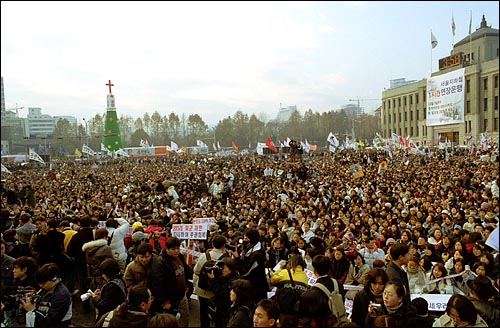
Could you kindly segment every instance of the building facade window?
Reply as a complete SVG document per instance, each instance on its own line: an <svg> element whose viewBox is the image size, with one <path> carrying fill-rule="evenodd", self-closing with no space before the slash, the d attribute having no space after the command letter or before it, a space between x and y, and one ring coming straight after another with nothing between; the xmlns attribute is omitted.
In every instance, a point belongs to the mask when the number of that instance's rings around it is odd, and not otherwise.
<svg viewBox="0 0 500 328"><path fill-rule="evenodd" d="M494 131L498 131L498 118L494 118L493 125L493 129Z"/></svg>
<svg viewBox="0 0 500 328"><path fill-rule="evenodd" d="M483 131L486 132L488 128L488 119L484 119L483 126Z"/></svg>
<svg viewBox="0 0 500 328"><path fill-rule="evenodd" d="M485 113L488 109L488 98L484 98L483 101L483 106Z"/></svg>
<svg viewBox="0 0 500 328"><path fill-rule="evenodd" d="M467 100L466 103L466 114L470 114L471 111L470 106L470 100Z"/></svg>
<svg viewBox="0 0 500 328"><path fill-rule="evenodd" d="M417 110L416 113L416 119L418 122L419 118L419 110Z"/></svg>
<svg viewBox="0 0 500 328"><path fill-rule="evenodd" d="M488 78L484 78L483 81L484 90L488 90Z"/></svg>
<svg viewBox="0 0 500 328"><path fill-rule="evenodd" d="M498 110L498 96L495 96L494 99L494 110Z"/></svg>
<svg viewBox="0 0 500 328"><path fill-rule="evenodd" d="M469 93L470 91L470 79L467 79L466 82L466 93Z"/></svg>
<svg viewBox="0 0 500 328"><path fill-rule="evenodd" d="M419 100L419 95L417 94L416 93L415 98L416 103L418 106Z"/></svg>
<svg viewBox="0 0 500 328"><path fill-rule="evenodd" d="M498 75L494 76L494 88L497 89L498 89Z"/></svg>

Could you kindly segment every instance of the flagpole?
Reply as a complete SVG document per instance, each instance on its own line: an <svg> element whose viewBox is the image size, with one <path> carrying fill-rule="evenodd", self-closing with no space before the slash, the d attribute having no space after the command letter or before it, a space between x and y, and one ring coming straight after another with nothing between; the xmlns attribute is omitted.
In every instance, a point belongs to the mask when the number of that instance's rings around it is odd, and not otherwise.
<svg viewBox="0 0 500 328"><path fill-rule="evenodd" d="M430 72L429 76L433 75L432 74L432 52L433 48L432 43L432 28L431 31L431 46L430 53L431 51L430 60Z"/></svg>
<svg viewBox="0 0 500 328"><path fill-rule="evenodd" d="M469 65L473 64L472 63L472 48L471 43L472 39L471 34L472 36L472 9L470 12L469 33L469 43L470 47L469 56Z"/></svg>

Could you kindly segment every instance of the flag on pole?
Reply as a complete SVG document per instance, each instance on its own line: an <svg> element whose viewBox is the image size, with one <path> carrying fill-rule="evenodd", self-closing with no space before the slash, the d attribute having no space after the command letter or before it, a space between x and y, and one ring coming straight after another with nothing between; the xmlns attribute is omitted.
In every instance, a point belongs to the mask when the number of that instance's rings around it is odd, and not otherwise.
<svg viewBox="0 0 500 328"><path fill-rule="evenodd" d="M66 153L66 151L62 144L60 144L60 150L59 148L60 153Z"/></svg>
<svg viewBox="0 0 500 328"><path fill-rule="evenodd" d="M234 141L232 141L232 146L235 151L238 152L238 148L236 144L235 145Z"/></svg>
<svg viewBox="0 0 500 328"><path fill-rule="evenodd" d="M1 172L3 172L11 174L11 173L2 163L1 165Z"/></svg>
<svg viewBox="0 0 500 328"><path fill-rule="evenodd" d="M436 38L432 32L431 30L431 45L433 50L438 44L438 42Z"/></svg>
<svg viewBox="0 0 500 328"><path fill-rule="evenodd" d="M141 147L145 147L146 149L146 147L150 147L148 141L146 140L142 140L141 138L140 145Z"/></svg>
<svg viewBox="0 0 500 328"><path fill-rule="evenodd" d="M174 141L171 141L171 150L177 152L179 149L178 143L177 145Z"/></svg>
<svg viewBox="0 0 500 328"><path fill-rule="evenodd" d="M268 137L267 135L266 140L266 146L274 152L277 153L278 151L278 150L272 141L269 135Z"/></svg>
<svg viewBox="0 0 500 328"><path fill-rule="evenodd" d="M82 147L82 153L83 153L87 154L91 156L95 156L96 154L96 152L87 145L84 144Z"/></svg>
<svg viewBox="0 0 500 328"><path fill-rule="evenodd" d="M472 32L472 10L470 13L469 31L469 34L473 33Z"/></svg>
<svg viewBox="0 0 500 328"><path fill-rule="evenodd" d="M81 157L82 155L82 153L77 149L79 148L76 148L74 154L75 155L78 157Z"/></svg>
<svg viewBox="0 0 500 328"><path fill-rule="evenodd" d="M327 141L334 147L338 147L339 143L339 142L335 135L331 132L330 132L327 138Z"/></svg>
<svg viewBox="0 0 500 328"><path fill-rule="evenodd" d="M201 140L197 140L197 146L200 147L208 148L208 146Z"/></svg>
<svg viewBox="0 0 500 328"><path fill-rule="evenodd" d="M218 152L217 151L217 148L215 144L216 143L213 143L213 147L214 151Z"/></svg>
<svg viewBox="0 0 500 328"><path fill-rule="evenodd" d="M452 14L452 21L451 25L452 31L453 36L455 36L455 32L456 28L454 20L454 16Z"/></svg>
<svg viewBox="0 0 500 328"><path fill-rule="evenodd" d="M115 155L120 155L125 157L129 157L129 154L126 152L121 148L119 149L115 152Z"/></svg>
<svg viewBox="0 0 500 328"><path fill-rule="evenodd" d="M29 152L29 159L32 160L37 161L44 164L45 163L43 159L41 158L39 154L38 154L32 149L30 149Z"/></svg>
<svg viewBox="0 0 500 328"><path fill-rule="evenodd" d="M44 154L46 153L45 148L43 145L39 144L39 150L40 154Z"/></svg>
<svg viewBox="0 0 500 328"><path fill-rule="evenodd" d="M221 152L222 148L220 145L219 140L217 143L217 148L219 152L220 150Z"/></svg>

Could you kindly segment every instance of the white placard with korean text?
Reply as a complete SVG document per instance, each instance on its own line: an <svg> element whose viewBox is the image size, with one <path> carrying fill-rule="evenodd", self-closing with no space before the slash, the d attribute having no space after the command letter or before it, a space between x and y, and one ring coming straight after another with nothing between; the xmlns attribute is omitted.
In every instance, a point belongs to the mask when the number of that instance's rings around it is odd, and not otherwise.
<svg viewBox="0 0 500 328"><path fill-rule="evenodd" d="M215 218L213 217L210 217L206 218L193 218L192 223L195 224L202 224L204 225L204 229L205 231L209 230L209 228L210 224L215 223Z"/></svg>
<svg viewBox="0 0 500 328"><path fill-rule="evenodd" d="M424 298L428 303L428 310L431 311L440 311L444 312L446 309L448 301L452 295L450 294L411 294L411 300L420 297Z"/></svg>
<svg viewBox="0 0 500 328"><path fill-rule="evenodd" d="M190 239L207 240L207 230L205 229L203 224L173 224L171 232L172 236L176 237L180 239Z"/></svg>
<svg viewBox="0 0 500 328"><path fill-rule="evenodd" d="M427 115L426 120L426 126L434 126L460 123L464 123L464 99L465 79L464 75L465 69L463 68L441 75L427 78L427 93L426 102L427 106L426 111Z"/></svg>

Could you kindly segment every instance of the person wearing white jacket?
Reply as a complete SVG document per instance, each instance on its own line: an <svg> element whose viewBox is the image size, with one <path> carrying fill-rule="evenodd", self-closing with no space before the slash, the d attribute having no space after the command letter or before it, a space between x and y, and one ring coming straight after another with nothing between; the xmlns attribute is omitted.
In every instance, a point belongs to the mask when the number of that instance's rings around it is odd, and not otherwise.
<svg viewBox="0 0 500 328"><path fill-rule="evenodd" d="M121 218L116 219L112 218L106 220L106 227L108 231L108 243L111 249L116 260L119 262L122 273L125 269L127 256L127 251L124 242L124 238L128 231L130 225L125 219Z"/></svg>

